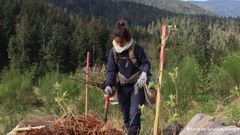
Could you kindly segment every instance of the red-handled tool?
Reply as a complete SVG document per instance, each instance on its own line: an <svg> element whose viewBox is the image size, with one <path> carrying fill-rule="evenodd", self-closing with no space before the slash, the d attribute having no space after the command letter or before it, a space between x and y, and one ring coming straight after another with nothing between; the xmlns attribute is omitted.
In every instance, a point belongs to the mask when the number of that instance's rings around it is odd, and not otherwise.
<svg viewBox="0 0 240 135"><path fill-rule="evenodd" d="M107 116L109 104L110 95L107 95L105 101L105 110L104 121L106 124L107 120Z"/></svg>

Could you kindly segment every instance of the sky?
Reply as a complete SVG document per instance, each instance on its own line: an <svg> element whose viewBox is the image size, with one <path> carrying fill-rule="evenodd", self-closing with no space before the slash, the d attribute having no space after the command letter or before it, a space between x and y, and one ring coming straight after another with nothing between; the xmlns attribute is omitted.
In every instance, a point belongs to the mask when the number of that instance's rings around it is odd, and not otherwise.
<svg viewBox="0 0 240 135"><path fill-rule="evenodd" d="M183 1L208 1L206 0L180 0Z"/></svg>
<svg viewBox="0 0 240 135"><path fill-rule="evenodd" d="M207 0L180 0L183 1L209 1ZM234 0L236 1L240 1L240 0ZM228 0L226 0L226 1L227 1Z"/></svg>

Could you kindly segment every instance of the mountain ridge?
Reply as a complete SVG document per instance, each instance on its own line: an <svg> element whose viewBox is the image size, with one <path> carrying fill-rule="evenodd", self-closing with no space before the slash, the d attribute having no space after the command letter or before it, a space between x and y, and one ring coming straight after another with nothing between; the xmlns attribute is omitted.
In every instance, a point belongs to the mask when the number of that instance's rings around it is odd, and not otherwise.
<svg viewBox="0 0 240 135"><path fill-rule="evenodd" d="M212 12L220 16L231 17L240 17L240 1L234 0L209 0L207 1L189 1L185 3L187 3L189 2Z"/></svg>
<svg viewBox="0 0 240 135"><path fill-rule="evenodd" d="M155 7L159 9L160 9L172 12L185 14L190 15L215 15L209 11L189 2L185 2L177 0L112 0L115 1L129 1L137 3L141 3L147 5Z"/></svg>
<svg viewBox="0 0 240 135"><path fill-rule="evenodd" d="M73 11L81 15L92 15L101 17L110 21L113 22L117 21L118 19L123 18L129 20L129 23L132 24L142 25L146 25L152 22L152 21L161 19L162 17L166 17L184 15L186 14L179 12L178 12L176 7L175 11L170 11L151 6L151 4L142 3L135 1L135 2L127 0L87 0L89 1L83 0L44 0L51 3L52 3L57 6L63 8L68 11ZM206 13L198 14L195 15L210 15L212 14L208 14L207 10ZM188 15L194 15L195 11L194 10L191 14L190 11L188 12L190 13L185 15ZM163 0L161 1L164 2L169 3L166 5L170 5L169 1ZM171 0L172 2L176 2L176 0ZM189 6L189 10L192 9Z"/></svg>

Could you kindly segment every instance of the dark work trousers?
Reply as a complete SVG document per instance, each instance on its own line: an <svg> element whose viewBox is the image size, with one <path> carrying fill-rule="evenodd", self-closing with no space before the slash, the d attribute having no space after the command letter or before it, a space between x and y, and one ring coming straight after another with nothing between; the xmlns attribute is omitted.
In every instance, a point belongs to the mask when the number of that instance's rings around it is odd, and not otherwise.
<svg viewBox="0 0 240 135"><path fill-rule="evenodd" d="M123 85L118 87L118 99L120 106L121 111L123 115L124 124L127 129L129 133L135 134L139 133L140 129L140 122L141 110L139 109L139 105L143 105L145 101L145 96L143 88L138 90L138 92L135 96L134 91L134 84L126 84L128 85Z"/></svg>

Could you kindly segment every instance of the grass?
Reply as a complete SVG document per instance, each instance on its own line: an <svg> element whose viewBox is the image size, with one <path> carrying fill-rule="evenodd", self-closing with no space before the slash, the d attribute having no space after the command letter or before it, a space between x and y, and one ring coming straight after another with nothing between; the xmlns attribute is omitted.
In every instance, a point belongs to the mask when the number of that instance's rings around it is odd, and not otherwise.
<svg viewBox="0 0 240 135"><path fill-rule="evenodd" d="M31 102L32 99L33 101L32 92L31 77L29 73L30 72L24 72L22 75L19 71L11 69L11 70L8 71L3 73L3 79L1 80L0 87L0 101L3 102L10 104L10 105L15 103L18 102L22 102L26 103ZM14 100L11 99L15 98L14 99Z"/></svg>
<svg viewBox="0 0 240 135"><path fill-rule="evenodd" d="M240 107L235 105L230 105L228 108L227 106L228 110L225 114L226 117L230 119L233 123L238 123L240 120Z"/></svg>

